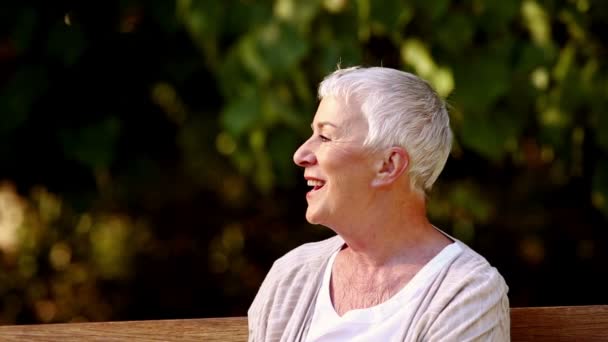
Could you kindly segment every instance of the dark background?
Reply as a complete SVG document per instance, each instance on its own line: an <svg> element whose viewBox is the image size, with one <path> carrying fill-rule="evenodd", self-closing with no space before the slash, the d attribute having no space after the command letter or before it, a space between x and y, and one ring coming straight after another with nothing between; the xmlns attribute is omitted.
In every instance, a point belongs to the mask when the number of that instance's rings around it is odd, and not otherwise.
<svg viewBox="0 0 608 342"><path fill-rule="evenodd" d="M606 273L608 230L608 45L604 33L608 28L608 2L588 0L518 1L463 0L407 1L337 0L111 1L5 2L0 5L0 324L181 318L243 315L273 260L299 244L331 236L329 229L307 225L304 218L306 185L290 157L310 133L310 123L316 107L316 85L338 65L383 65L413 72L429 80L449 102L455 138L453 153L429 200L429 214L434 224L472 246L498 268L509 284L511 306L608 304Z"/></svg>

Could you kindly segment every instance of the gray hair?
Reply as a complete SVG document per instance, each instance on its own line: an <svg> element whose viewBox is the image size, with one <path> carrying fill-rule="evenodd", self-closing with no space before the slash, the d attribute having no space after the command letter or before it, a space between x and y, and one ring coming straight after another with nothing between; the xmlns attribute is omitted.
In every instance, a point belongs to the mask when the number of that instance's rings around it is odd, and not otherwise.
<svg viewBox="0 0 608 342"><path fill-rule="evenodd" d="M347 103L353 101L367 120L369 129L364 146L377 149L393 146L400 146L406 149L410 158L408 170L412 188L423 193L429 191L444 167L451 150L452 136L446 104L426 81L410 73L383 67L353 67L337 70L325 78L319 86L318 93L319 99L330 96L341 99Z"/></svg>

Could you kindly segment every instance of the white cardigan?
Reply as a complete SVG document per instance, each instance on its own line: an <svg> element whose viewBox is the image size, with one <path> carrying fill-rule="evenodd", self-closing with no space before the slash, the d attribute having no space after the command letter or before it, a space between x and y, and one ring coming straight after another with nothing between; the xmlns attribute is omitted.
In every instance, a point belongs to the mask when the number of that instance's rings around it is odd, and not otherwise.
<svg viewBox="0 0 608 342"><path fill-rule="evenodd" d="M507 296L508 288L502 276L481 256L460 241L455 240L461 248L462 252L430 279L424 291L410 302L402 304L411 307L403 321L400 341L510 341L509 301ZM276 261L263 282L248 312L249 334L249 342L282 341L286 342L303 341L309 329L325 268L332 254L341 248L345 242L341 237L335 236L323 241L305 244L291 251Z"/></svg>

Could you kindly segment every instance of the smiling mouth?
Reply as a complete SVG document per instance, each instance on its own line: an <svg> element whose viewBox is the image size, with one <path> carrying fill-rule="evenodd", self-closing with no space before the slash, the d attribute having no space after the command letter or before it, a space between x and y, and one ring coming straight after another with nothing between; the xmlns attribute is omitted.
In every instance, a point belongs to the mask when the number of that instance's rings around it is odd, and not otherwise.
<svg viewBox="0 0 608 342"><path fill-rule="evenodd" d="M313 187L311 191L316 191L322 188L325 184L325 182L324 181L316 180L308 180L307 183L308 186L312 186Z"/></svg>

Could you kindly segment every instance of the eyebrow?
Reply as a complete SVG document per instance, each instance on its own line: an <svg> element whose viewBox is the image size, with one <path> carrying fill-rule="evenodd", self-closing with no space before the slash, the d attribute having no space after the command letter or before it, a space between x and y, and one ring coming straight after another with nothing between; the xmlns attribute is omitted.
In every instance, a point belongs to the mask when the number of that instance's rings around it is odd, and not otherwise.
<svg viewBox="0 0 608 342"><path fill-rule="evenodd" d="M324 126L331 126L335 128L337 128L337 126L336 125L332 123L327 121L322 121L324 122L319 122L318 121L317 126L319 129L323 127ZM314 124L311 124L311 129L315 130L314 129Z"/></svg>

